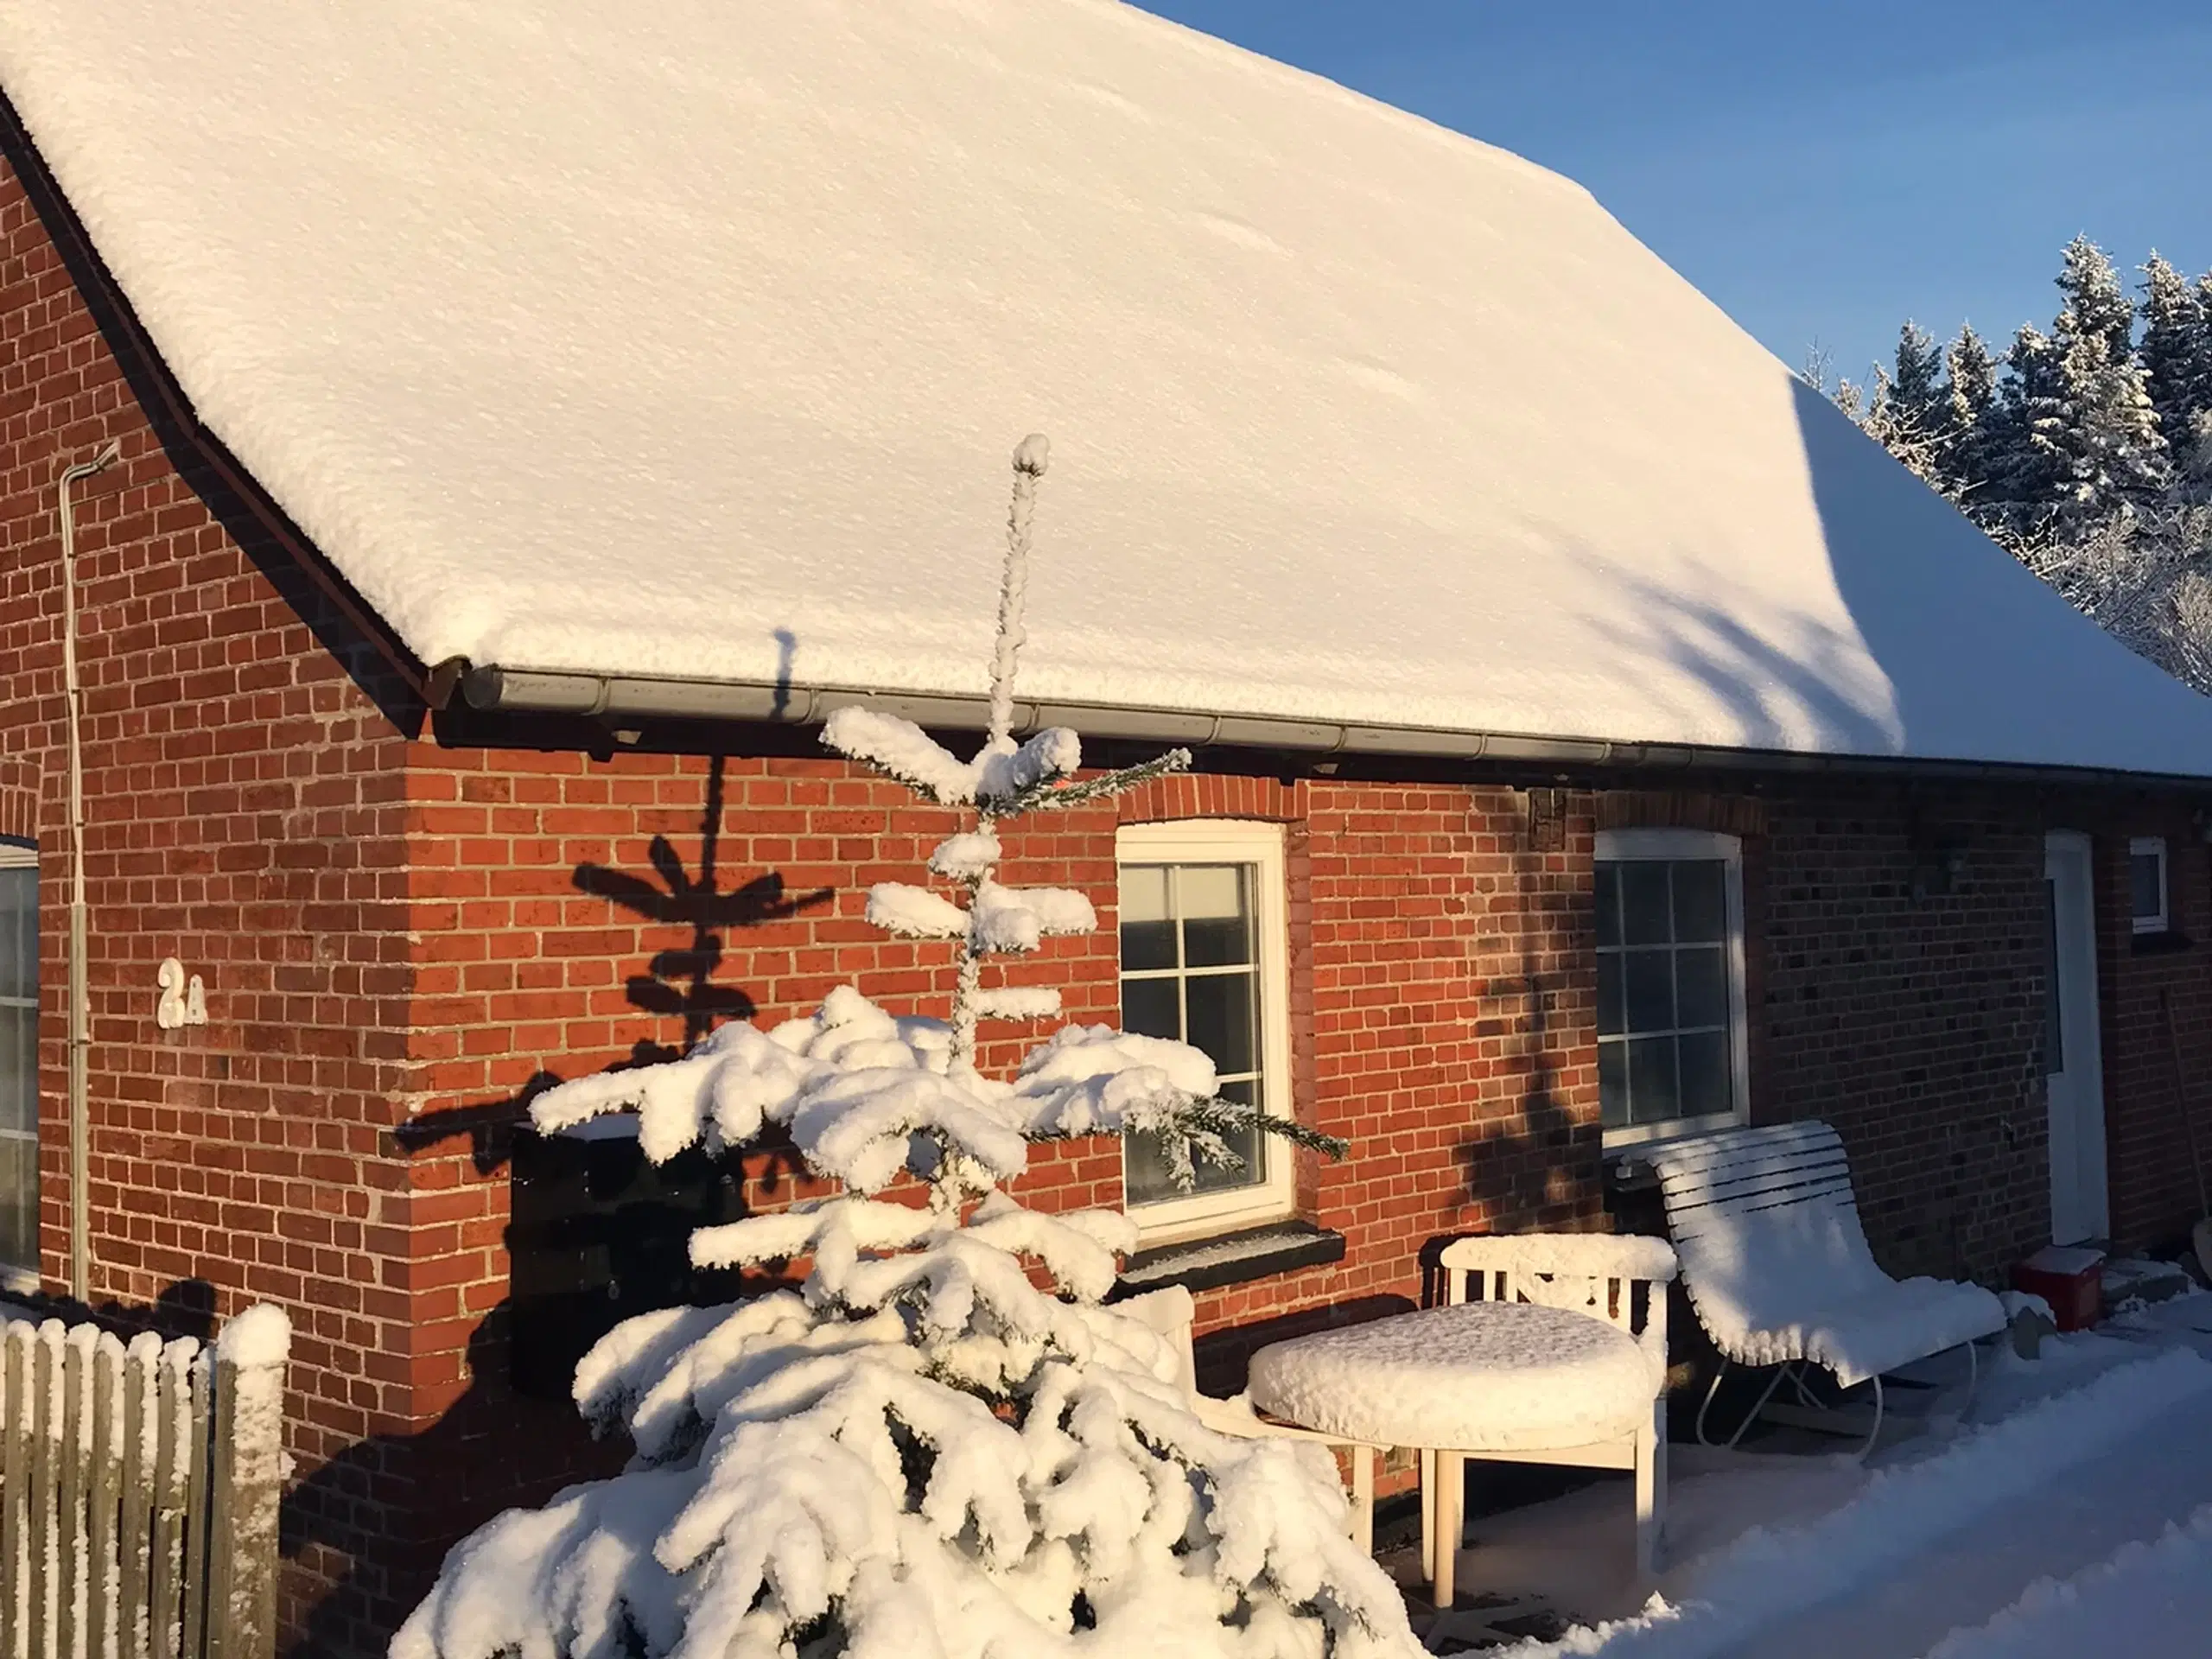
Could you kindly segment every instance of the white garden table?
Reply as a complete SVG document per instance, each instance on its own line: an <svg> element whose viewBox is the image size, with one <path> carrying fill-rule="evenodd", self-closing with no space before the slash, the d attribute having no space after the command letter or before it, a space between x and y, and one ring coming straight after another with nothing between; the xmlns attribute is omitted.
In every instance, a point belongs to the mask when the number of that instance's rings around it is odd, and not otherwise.
<svg viewBox="0 0 2212 1659"><path fill-rule="evenodd" d="M1253 1356L1248 1393L1254 1408L1275 1418L1349 1440L1416 1448L1424 1452L1424 1550L1434 1606L1447 1614L1454 1596L1455 1553L1463 1534L1463 1465L1469 1456L1513 1461L1588 1463L1651 1435L1658 1382L1645 1349L1624 1325L1577 1308L1500 1300L1462 1301L1273 1344ZM1637 1461L1639 1516L1656 1514L1656 1495L1649 1490L1656 1459Z"/></svg>

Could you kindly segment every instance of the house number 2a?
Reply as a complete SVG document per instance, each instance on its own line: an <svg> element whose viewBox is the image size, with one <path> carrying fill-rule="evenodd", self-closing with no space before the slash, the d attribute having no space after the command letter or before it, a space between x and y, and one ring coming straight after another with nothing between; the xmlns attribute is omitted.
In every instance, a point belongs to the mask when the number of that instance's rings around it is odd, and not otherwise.
<svg viewBox="0 0 2212 1659"><path fill-rule="evenodd" d="M203 982L197 974L188 976L180 960L172 957L162 962L156 976L161 993L156 1009L156 1025L164 1031L187 1026L203 1026L207 1023Z"/></svg>

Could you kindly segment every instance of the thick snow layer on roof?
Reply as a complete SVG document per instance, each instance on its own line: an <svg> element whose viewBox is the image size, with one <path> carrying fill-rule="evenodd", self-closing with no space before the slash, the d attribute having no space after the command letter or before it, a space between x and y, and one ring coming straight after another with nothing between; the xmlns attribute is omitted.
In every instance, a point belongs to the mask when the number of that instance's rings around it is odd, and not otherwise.
<svg viewBox="0 0 2212 1659"><path fill-rule="evenodd" d="M0 82L200 416L424 660L969 694L984 690L1010 447L1033 429L1055 443L1040 505L1026 696L1370 723L2212 773L2212 708L2102 637L1891 463L1573 184L1505 154L1109 0L390 0L376 8L9 0L0 6Z"/></svg>

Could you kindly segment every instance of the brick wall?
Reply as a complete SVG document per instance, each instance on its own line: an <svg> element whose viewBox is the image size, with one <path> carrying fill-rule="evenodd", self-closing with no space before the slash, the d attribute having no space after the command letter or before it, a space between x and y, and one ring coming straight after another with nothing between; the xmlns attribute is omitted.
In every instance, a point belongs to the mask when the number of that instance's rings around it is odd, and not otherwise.
<svg viewBox="0 0 2212 1659"><path fill-rule="evenodd" d="M111 438L121 461L78 486L79 636L89 914L91 1300L199 1331L253 1299L283 1304L296 1324L287 1440L309 1484L287 1510L299 1561L285 1586L291 1611L353 1574L351 1559L388 1522L364 1447L414 1421L402 1363L410 1338L404 1166L387 1140L403 1087L410 975L400 787L404 737L370 694L394 690L315 594L251 532L233 533L168 459L12 172L0 177L0 833L35 835L41 855L41 1266L49 1289L67 1285L68 1238L63 949L67 937L67 837L56 480ZM171 955L204 979L208 1024L166 1033L156 1027L156 967ZM329 1460L351 1457L353 1478L316 1480Z"/></svg>
<svg viewBox="0 0 2212 1659"><path fill-rule="evenodd" d="M1778 793L1769 799L1766 833L1746 841L1755 1120L1826 1119L1845 1137L1870 1243L1891 1272L1987 1278L2048 1236L2047 1120L2040 1065L2044 964L2044 823L2036 803L2021 792L1943 792L1865 785ZM1962 861L1955 877L1943 866L1952 851Z"/></svg>
<svg viewBox="0 0 2212 1659"><path fill-rule="evenodd" d="M450 1256L418 1252L417 1270L452 1279L458 1317L417 1332L416 1377L435 1389L467 1390L473 1320L505 1296L511 1267L496 1236L509 1198L505 1165L480 1153L487 1109L511 1112L546 1081L674 1050L721 1017L787 1018L848 980L894 1008L941 1011L951 986L950 947L887 939L861 918L868 885L918 876L929 849L956 821L836 762L617 753L609 759L459 747L416 751L409 784L424 957L420 971L424 1129L412 1173L416 1192L438 1192ZM1343 1163L1308 1159L1299 1182L1306 1214L1348 1237L1344 1262L1205 1297L1205 1328L1421 1294L1421 1247L1440 1235L1497 1226L1593 1225L1599 1219L1587 941L1590 828L1586 816L1560 852L1523 852L1522 804L1511 791L1299 783L1213 775L1171 780L1115 804L1027 819L1007 832L1008 880L1081 886L1099 902L1103 926L1090 938L1056 940L1011 976L1061 986L1070 1018L1112 1020L1117 1014L1114 836L1116 822L1206 815L1283 822L1289 855L1294 1074L1300 1114L1354 1144ZM1080 1143L1039 1151L1019 1191L1042 1205L1120 1203L1119 1149ZM753 1207L785 1202L794 1190L785 1159L760 1156L747 1166L743 1200ZM1020 1040L987 1039L983 1064L1009 1067Z"/></svg>
<svg viewBox="0 0 2212 1659"><path fill-rule="evenodd" d="M2136 802L2082 801L2074 810L2076 827L2093 830L2111 1201L2114 1237L2138 1243L2164 1243L2184 1235L2202 1211L2183 1110L2191 1109L2209 1180L2212 1180L2212 859L2188 808L2148 799ZM2128 876L2129 840L2134 836L2163 836L2169 849L2169 908L2177 936L2174 941L2138 941L2132 929ZM2161 1009L2161 993L2171 1007L2175 1033L2171 1046ZM2177 1077L2174 1049L2179 1050L2182 1077Z"/></svg>

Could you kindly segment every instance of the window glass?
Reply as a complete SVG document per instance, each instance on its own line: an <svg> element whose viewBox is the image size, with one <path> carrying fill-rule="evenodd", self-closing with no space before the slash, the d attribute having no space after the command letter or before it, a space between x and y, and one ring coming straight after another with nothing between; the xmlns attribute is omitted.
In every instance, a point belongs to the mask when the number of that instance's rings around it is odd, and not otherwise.
<svg viewBox="0 0 2212 1659"><path fill-rule="evenodd" d="M34 1270L36 1263L37 1153L37 874L34 868L0 868L0 1266Z"/></svg>
<svg viewBox="0 0 2212 1659"><path fill-rule="evenodd" d="M2063 1022L2057 959L2057 903L2055 880L2046 878L2044 1039L2044 1069L2046 1075L2062 1074L2065 1068Z"/></svg>
<svg viewBox="0 0 2212 1659"><path fill-rule="evenodd" d="M1604 858L1596 868L1598 949L1597 974L1599 1080L1604 1127L1622 1129L1732 1114L1738 1109L1734 1053L1741 1015L1732 935L1726 858Z"/></svg>
<svg viewBox="0 0 2212 1659"><path fill-rule="evenodd" d="M1262 1080L1261 1029L1262 965L1258 959L1254 865L1228 863L1187 864L1123 864L1119 874L1122 914L1122 1023L1125 1030L1187 1041L1214 1059L1224 1098L1257 1101ZM1155 1138L1139 1134L1125 1139L1127 1200L1132 1206L1191 1197L1174 1185ZM1230 1141L1243 1166L1235 1169L1197 1160L1197 1192L1218 1192L1260 1185L1266 1179L1265 1153L1255 1131Z"/></svg>
<svg viewBox="0 0 2212 1659"><path fill-rule="evenodd" d="M2164 843L2156 839L2137 839L2131 843L2130 863L2130 884L2133 924L2135 931L2158 931L2167 926L2167 888Z"/></svg>

